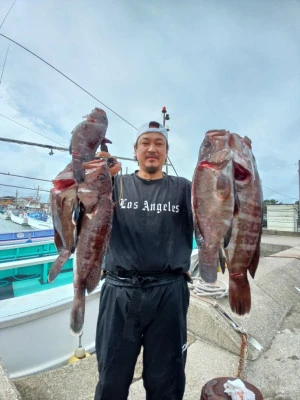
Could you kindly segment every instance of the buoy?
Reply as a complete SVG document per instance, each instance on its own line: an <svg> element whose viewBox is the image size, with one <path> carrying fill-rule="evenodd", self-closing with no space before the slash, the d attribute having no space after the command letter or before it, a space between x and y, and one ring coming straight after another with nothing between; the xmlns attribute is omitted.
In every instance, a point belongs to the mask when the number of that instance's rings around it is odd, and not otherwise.
<svg viewBox="0 0 300 400"><path fill-rule="evenodd" d="M85 348L81 344L81 340L82 332L79 336L79 344L77 348L75 349L74 354L68 361L67 364L71 364L85 358L90 356L90 354L86 352Z"/></svg>

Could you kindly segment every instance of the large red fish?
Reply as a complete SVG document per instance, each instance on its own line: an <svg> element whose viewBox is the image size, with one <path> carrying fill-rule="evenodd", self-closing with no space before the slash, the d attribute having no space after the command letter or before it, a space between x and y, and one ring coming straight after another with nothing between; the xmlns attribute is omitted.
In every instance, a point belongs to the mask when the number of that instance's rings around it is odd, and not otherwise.
<svg viewBox="0 0 300 400"><path fill-rule="evenodd" d="M252 152L250 138L243 138L236 134L232 134L230 140L230 145L234 154L234 160L235 180L239 202L239 212L234 215L232 223L232 230L229 243L226 249L227 261L229 273L229 300L232 311L238 314L242 315L249 312L251 307L251 297L250 288L247 275L248 270L253 279L259 262L261 236L262 232L263 202L261 184L254 157Z"/></svg>
<svg viewBox="0 0 300 400"><path fill-rule="evenodd" d="M219 252L225 238L230 232L234 210L235 197L234 188L233 171L232 152L228 144L230 133L225 130L213 130L207 132L200 148L198 162L194 173L192 185L192 205L196 235L196 240L198 245L199 257L199 266L200 274L204 281L209 282L215 282L217 279L217 271L219 263Z"/></svg>
<svg viewBox="0 0 300 400"><path fill-rule="evenodd" d="M55 279L68 259L75 250L77 239L77 224L80 214L80 204L77 195L78 185L73 177L72 169L72 165L70 162L64 170L59 173L53 181L53 187L50 192L51 213L53 222L54 232L54 240L59 256L53 264L48 276L48 281L51 282Z"/></svg>
<svg viewBox="0 0 300 400"><path fill-rule="evenodd" d="M70 144L69 151L72 156L72 165L74 178L77 183L81 183L84 179L84 170L81 163L90 161L94 159L96 150L100 146L102 151L107 151L106 143L111 143L111 141L105 138L108 122L105 111L96 107L92 112L83 117L87 119L87 120L78 124L73 130Z"/></svg>
<svg viewBox="0 0 300 400"><path fill-rule="evenodd" d="M79 185L78 192L78 197L83 207L83 211L80 222L81 226L76 248L76 253L74 271L74 297L70 323L71 329L75 334L81 333L84 321L85 303L85 293L93 291L99 283L103 258L109 242L111 232L113 211L112 192L112 182L107 162L103 160L96 160L88 163L84 163L83 167L86 171L84 182Z"/></svg>

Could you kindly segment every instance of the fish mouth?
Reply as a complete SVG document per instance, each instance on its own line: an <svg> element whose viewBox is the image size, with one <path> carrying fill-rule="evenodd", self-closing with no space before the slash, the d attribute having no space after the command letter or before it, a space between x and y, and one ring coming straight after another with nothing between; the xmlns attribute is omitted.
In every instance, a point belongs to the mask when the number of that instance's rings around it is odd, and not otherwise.
<svg viewBox="0 0 300 400"><path fill-rule="evenodd" d="M234 166L234 177L236 181L242 182L246 183L252 180L252 175L250 171L245 168L240 164L235 162L233 162Z"/></svg>
<svg viewBox="0 0 300 400"><path fill-rule="evenodd" d="M198 164L198 169L205 168L215 170L222 169L227 163L227 161L225 161L221 163L214 163L206 161L203 161Z"/></svg>

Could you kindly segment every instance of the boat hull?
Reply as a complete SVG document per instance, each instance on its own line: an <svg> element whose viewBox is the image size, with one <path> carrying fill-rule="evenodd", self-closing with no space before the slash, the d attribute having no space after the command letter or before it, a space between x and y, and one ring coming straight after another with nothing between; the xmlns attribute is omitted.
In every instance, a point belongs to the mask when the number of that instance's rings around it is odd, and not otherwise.
<svg viewBox="0 0 300 400"><path fill-rule="evenodd" d="M51 219L49 219L46 221L39 220L31 217L28 214L27 219L27 221L30 226L35 229L39 229L43 230L48 229L53 229L53 224Z"/></svg>
<svg viewBox="0 0 300 400"><path fill-rule="evenodd" d="M79 344L79 338L71 334L69 326L70 316L73 298L73 285L69 284L62 287L52 289L42 292L20 297L1 301L0 318L0 350L1 358L11 378L15 378L38 373L64 365L71 358ZM90 354L95 351L95 338L97 317L99 305L100 284L93 293L86 297L86 311L84 328L81 343Z"/></svg>

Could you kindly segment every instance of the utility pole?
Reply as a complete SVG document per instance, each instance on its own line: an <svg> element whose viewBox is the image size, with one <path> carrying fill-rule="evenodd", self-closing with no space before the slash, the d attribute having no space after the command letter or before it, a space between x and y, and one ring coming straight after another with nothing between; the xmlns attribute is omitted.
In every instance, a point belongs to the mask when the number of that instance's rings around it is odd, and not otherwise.
<svg viewBox="0 0 300 400"><path fill-rule="evenodd" d="M298 173L299 185L299 189L298 206L298 213L297 228L297 232L299 231L300 219L300 160L298 160Z"/></svg>
<svg viewBox="0 0 300 400"><path fill-rule="evenodd" d="M170 120L169 113L168 115L167 110L165 106L163 106L162 109L163 122L163 126L165 127L168 132L169 132L169 127L167 126L165 126L165 121L166 121ZM168 156L165 162L166 168L166 174L168 174Z"/></svg>

